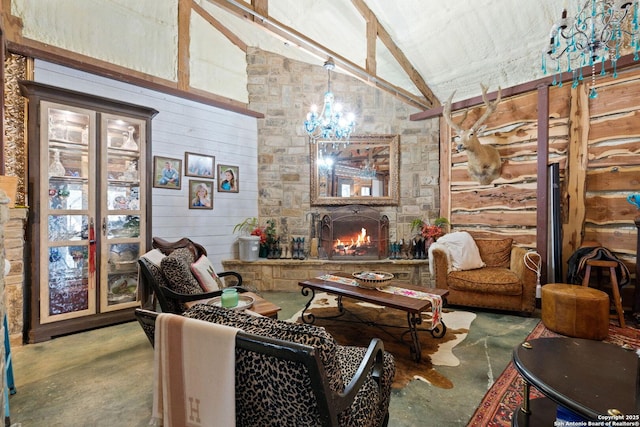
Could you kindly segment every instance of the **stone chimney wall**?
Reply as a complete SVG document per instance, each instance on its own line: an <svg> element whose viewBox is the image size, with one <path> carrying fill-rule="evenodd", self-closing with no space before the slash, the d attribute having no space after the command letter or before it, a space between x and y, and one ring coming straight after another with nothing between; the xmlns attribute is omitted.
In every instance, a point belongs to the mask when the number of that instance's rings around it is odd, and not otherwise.
<svg viewBox="0 0 640 427"><path fill-rule="evenodd" d="M8 317L9 335L12 346L18 346L23 344L24 313L26 312L24 305L26 303L24 295L25 259L25 230L28 213L28 208L9 208L8 220L4 227L4 254L6 258L11 264L11 269L8 275L4 277L5 283L5 295L6 309Z"/></svg>
<svg viewBox="0 0 640 427"><path fill-rule="evenodd" d="M259 215L262 225L269 218L276 219L278 233L285 238L293 236L310 236L310 223L306 214L317 209L310 206L310 143L302 125L312 104L320 105L327 87L327 73L321 60L315 65L299 62L256 48L249 48L247 55L248 69L249 108L266 114L264 119L258 119ZM400 134L400 206L379 207L380 211L390 218L390 241L411 238L410 222L416 218L435 219L439 214L439 120L410 121L410 115L420 111L385 92L343 73L335 71L331 73L331 87L337 102L342 103L344 112L354 112L357 123L354 134Z"/></svg>

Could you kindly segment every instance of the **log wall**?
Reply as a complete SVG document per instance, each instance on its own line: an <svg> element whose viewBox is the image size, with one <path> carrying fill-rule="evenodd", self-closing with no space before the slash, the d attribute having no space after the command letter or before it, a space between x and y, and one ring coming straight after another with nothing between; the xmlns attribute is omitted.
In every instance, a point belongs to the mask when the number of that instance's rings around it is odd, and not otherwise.
<svg viewBox="0 0 640 427"><path fill-rule="evenodd" d="M599 242L610 249L627 264L631 272L635 272L637 234L633 219L640 215L640 211L625 200L629 194L640 193L640 96L640 69L623 72L616 80L608 77L598 79L598 98L590 99L587 95L588 88L583 84L573 89L570 84L549 88L548 164L559 163L561 183L561 216L563 239L563 277L566 277L566 260L586 240ZM490 185L483 185L471 180L467 171L467 156L465 152L458 152L456 138L445 122L441 119L441 215L450 217L453 230L467 230L481 236L511 236L521 246L536 250L538 181L536 172L538 148L537 129L538 100L536 90L517 96L503 98L493 115L485 122L486 128L479 140L485 144L491 144L499 150L503 161L501 176ZM466 130L483 114L484 105L453 112L453 121L458 122L467 114L461 125Z"/></svg>

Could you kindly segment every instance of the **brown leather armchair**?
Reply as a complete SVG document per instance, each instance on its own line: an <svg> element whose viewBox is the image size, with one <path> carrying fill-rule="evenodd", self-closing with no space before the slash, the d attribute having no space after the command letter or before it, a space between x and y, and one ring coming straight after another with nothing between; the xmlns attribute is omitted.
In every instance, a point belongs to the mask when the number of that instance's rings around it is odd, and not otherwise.
<svg viewBox="0 0 640 427"><path fill-rule="evenodd" d="M474 238L482 259L486 263L485 267L470 270L456 271L450 271L448 258L444 249L435 247L432 251L433 257L433 268L436 288L448 289L450 294L446 297L448 304L501 310L517 311L522 314L531 314L536 308L537 271L540 264L540 254L513 245L513 239L484 239Z"/></svg>

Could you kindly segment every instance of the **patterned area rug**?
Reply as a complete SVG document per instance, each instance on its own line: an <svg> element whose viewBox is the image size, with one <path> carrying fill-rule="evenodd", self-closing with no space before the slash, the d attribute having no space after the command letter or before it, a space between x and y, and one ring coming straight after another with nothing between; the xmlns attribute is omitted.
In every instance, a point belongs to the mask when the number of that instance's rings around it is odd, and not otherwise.
<svg viewBox="0 0 640 427"><path fill-rule="evenodd" d="M511 426L511 418L513 413L523 401L523 380L511 361L504 371L487 392L466 427L503 427ZM609 324L609 336L603 341L618 345L628 344L635 349L640 349L640 330L632 328L618 328L616 320ZM564 336L548 330L541 321L533 330L527 338L531 339L549 337L560 337ZM530 399L544 396L539 391L531 387Z"/></svg>
<svg viewBox="0 0 640 427"><path fill-rule="evenodd" d="M408 333L403 335L407 328L407 317L404 312L367 303L354 301L346 298L342 301L346 313L335 319L316 319L315 325L325 327L340 345L367 346L373 337L382 338L385 350L393 354L396 361L396 371L393 388L401 388L414 379L420 380L441 388L453 388L452 382L438 371L436 366L457 366L461 363L452 352L453 348L467 337L472 322L477 316L472 312L443 310L443 320L448 329L442 338L435 338L427 331L418 332L422 350L421 362L415 362L412 358L409 347L410 337ZM334 316L338 313L336 297L325 293L317 293L309 312L318 317ZM300 321L301 311L292 316L291 321ZM421 324L421 327L430 327L429 322Z"/></svg>

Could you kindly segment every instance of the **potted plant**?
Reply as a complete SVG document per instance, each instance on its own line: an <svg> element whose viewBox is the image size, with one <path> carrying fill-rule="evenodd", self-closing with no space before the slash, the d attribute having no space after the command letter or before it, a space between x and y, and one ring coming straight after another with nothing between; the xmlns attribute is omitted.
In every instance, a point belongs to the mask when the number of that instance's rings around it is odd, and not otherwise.
<svg viewBox="0 0 640 427"><path fill-rule="evenodd" d="M244 219L241 223L236 224L233 229L233 233L239 232L242 235L248 235L258 227L258 219L255 217L249 217Z"/></svg>
<svg viewBox="0 0 640 427"><path fill-rule="evenodd" d="M239 251L240 259L244 261L254 261L258 259L262 236L258 231L262 231L258 225L258 219L255 217L249 217L240 223L236 224L233 229L234 234L237 232L241 234L238 239L239 243Z"/></svg>

